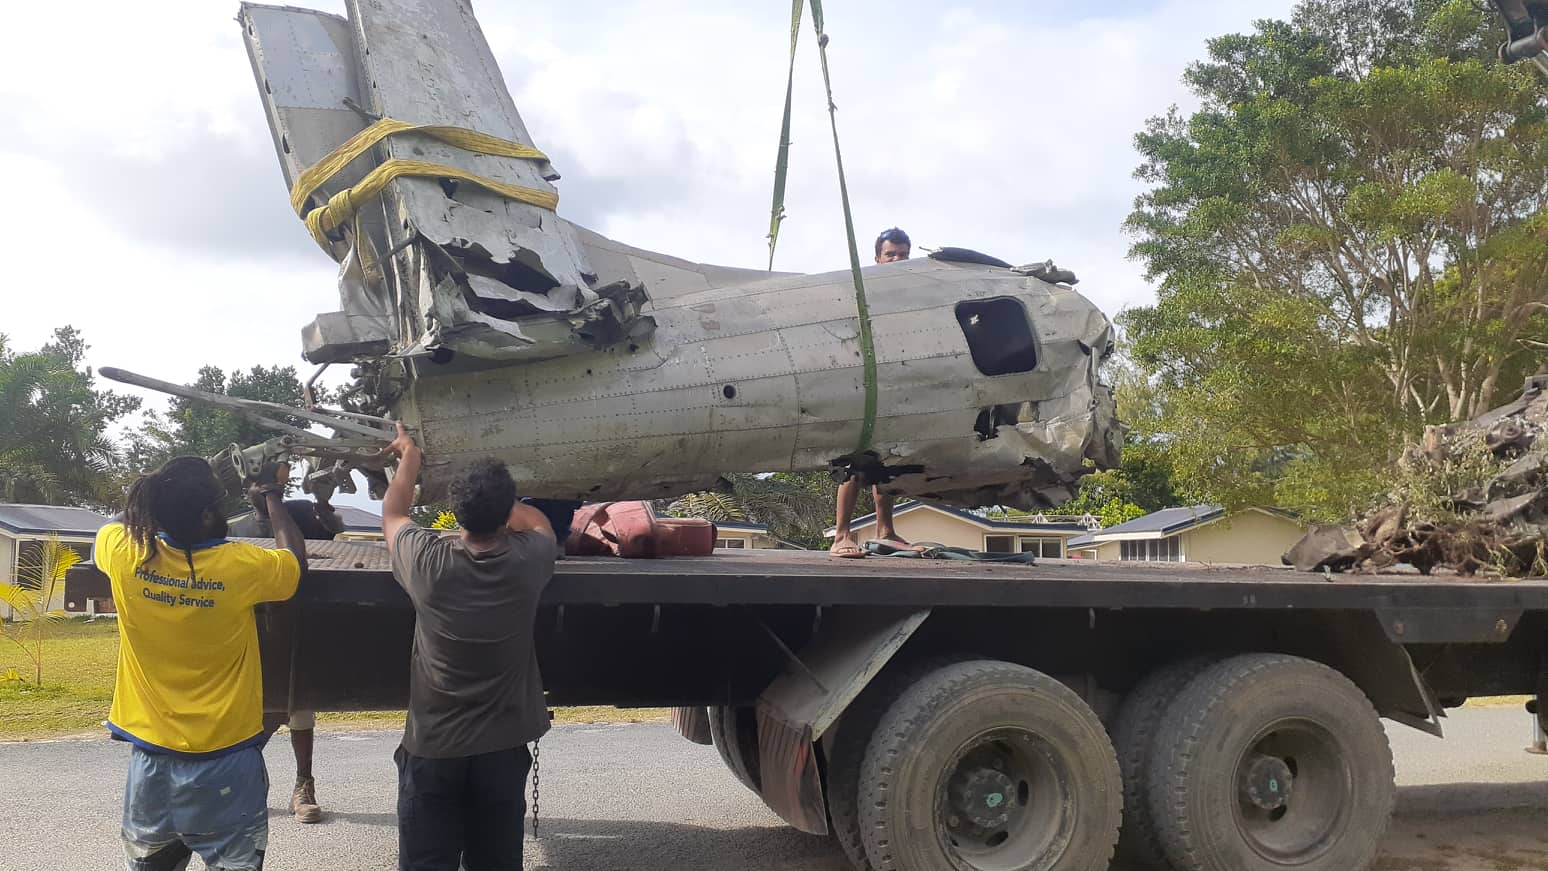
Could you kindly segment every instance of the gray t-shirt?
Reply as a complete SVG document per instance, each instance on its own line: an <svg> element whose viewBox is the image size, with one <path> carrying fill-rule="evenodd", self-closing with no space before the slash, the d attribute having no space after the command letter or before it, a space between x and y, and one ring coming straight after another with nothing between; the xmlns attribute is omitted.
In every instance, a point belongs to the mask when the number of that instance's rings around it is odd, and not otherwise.
<svg viewBox="0 0 1548 871"><path fill-rule="evenodd" d="M534 621L541 592L553 575L557 548L553 539L538 531L506 532L506 544L495 550L475 554L457 537L408 524L396 534L391 560L394 577L411 598L417 614L410 670L410 698L402 746L412 755L429 758L462 757L514 748L538 739L548 730L549 720L534 644Z"/></svg>

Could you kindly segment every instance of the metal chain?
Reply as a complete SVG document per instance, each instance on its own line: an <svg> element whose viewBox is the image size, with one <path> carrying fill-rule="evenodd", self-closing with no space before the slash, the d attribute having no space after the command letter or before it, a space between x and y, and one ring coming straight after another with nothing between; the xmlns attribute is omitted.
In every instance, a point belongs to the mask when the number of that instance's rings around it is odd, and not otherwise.
<svg viewBox="0 0 1548 871"><path fill-rule="evenodd" d="M540 769L540 742L534 740L531 753L532 759L532 831L534 839L539 838Z"/></svg>

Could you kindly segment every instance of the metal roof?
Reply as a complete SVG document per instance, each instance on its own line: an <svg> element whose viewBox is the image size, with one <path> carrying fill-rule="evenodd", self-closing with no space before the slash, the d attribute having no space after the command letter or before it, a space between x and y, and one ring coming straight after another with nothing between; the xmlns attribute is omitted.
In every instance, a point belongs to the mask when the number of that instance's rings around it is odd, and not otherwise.
<svg viewBox="0 0 1548 871"><path fill-rule="evenodd" d="M379 531L383 528L381 515L368 510L353 506L345 505L335 505L335 511L343 522L345 530L353 532L370 531Z"/></svg>
<svg viewBox="0 0 1548 871"><path fill-rule="evenodd" d="M1102 543L1126 539L1164 538L1222 518L1226 513L1223 506L1210 504L1163 509L1121 524L1097 530L1070 540L1065 544L1068 549L1092 548ZM1297 522L1297 515L1283 509L1253 507L1243 510L1255 510Z"/></svg>
<svg viewBox="0 0 1548 871"><path fill-rule="evenodd" d="M1150 513L1136 519L1100 530L1094 535L1104 538L1111 535L1145 533L1156 533L1166 536L1219 517L1225 512L1222 505L1202 505L1164 509Z"/></svg>
<svg viewBox="0 0 1548 871"><path fill-rule="evenodd" d="M89 509L66 506L0 503L0 528L11 533L44 535L52 533L71 536L92 536L104 525L109 522L109 518Z"/></svg>
<svg viewBox="0 0 1548 871"><path fill-rule="evenodd" d="M1076 549L1095 546L1102 541L1108 541L1107 536L1122 534L1150 534L1160 537L1167 537L1204 522L1216 519L1224 513L1223 507L1218 505L1201 505L1162 509L1124 523L1098 530L1071 540L1066 544L1067 548Z"/></svg>
<svg viewBox="0 0 1548 871"><path fill-rule="evenodd" d="M965 510L917 501L913 501L895 508L894 518L918 509L928 509L954 517L994 531L1019 532L1037 531L1065 533L1086 531L1086 527L1079 523L1071 522L1050 522L1046 523L990 518ZM875 522L875 512L852 519L851 528L859 527ZM835 528L829 527L824 534L831 536L835 533Z"/></svg>
<svg viewBox="0 0 1548 871"><path fill-rule="evenodd" d="M334 505L335 511L343 522L344 532L379 532L382 528L382 519L380 515L371 511L354 506L344 505ZM251 517L253 513L250 509L228 519L234 525Z"/></svg>

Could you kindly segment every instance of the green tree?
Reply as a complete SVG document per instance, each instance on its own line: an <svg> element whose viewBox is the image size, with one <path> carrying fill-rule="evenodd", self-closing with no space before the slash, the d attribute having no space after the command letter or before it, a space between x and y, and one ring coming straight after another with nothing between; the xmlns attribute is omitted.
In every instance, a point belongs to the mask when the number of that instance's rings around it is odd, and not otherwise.
<svg viewBox="0 0 1548 871"><path fill-rule="evenodd" d="M67 326L54 330L53 339L36 352L16 353L0 334L0 501L103 506L117 500L115 471L118 455L106 432L112 423L139 407L139 399L96 389L94 375L84 362L87 346L77 329Z"/></svg>
<svg viewBox="0 0 1548 871"><path fill-rule="evenodd" d="M1155 511L1180 505L1185 501L1174 486L1172 461L1165 445L1132 432L1126 441L1120 467L1108 470L1094 471L1081 479L1075 498L1058 507L1053 513L1063 514L1124 515L1128 519Z"/></svg>
<svg viewBox="0 0 1548 871"><path fill-rule="evenodd" d="M250 420L207 403L173 397L164 413L149 412L139 429L130 436L129 453L132 464L139 470L150 469L175 456L188 455L211 457L232 444L248 447L264 441L278 434ZM238 370L228 374L216 366L203 366L190 386L206 392L244 399L265 401L300 408L304 406L303 386L293 366L254 366L245 371ZM285 421L305 428L307 421L292 417Z"/></svg>
<svg viewBox="0 0 1548 871"><path fill-rule="evenodd" d="M1202 103L1198 112L1153 118L1136 142L1144 160L1136 176L1148 184L1126 226L1138 239L1132 251L1159 285L1157 305L1131 310L1121 318L1135 361L1152 380L1156 412L1149 436L1164 444L1180 491L1229 504L1278 504L1317 517L1346 517L1383 491L1402 444L1424 424L1471 417L1505 399L1541 361L1527 342L1548 329L1548 116L1542 91L1528 70L1485 61L1492 20L1466 0L1305 0L1289 21L1259 21L1254 32L1210 40L1207 59L1190 67L1184 79Z"/></svg>

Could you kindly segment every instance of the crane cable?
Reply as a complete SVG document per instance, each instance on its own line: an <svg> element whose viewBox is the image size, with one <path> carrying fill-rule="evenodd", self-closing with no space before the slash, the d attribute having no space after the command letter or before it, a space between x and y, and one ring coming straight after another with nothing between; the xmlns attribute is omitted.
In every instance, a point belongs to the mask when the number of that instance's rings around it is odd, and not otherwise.
<svg viewBox="0 0 1548 871"><path fill-rule="evenodd" d="M838 133L827 49L829 38L825 31L821 0L792 0L790 43L790 60L780 140L777 153L769 236L770 267L771 272L780 225L785 216L784 204L789 152L795 58L804 4L809 2L814 29L817 35L823 80L830 119L852 279L854 285L859 326L860 351L863 366L864 412L857 453L866 452L872 448L877 411L878 377L872 327L861 269Z"/></svg>

